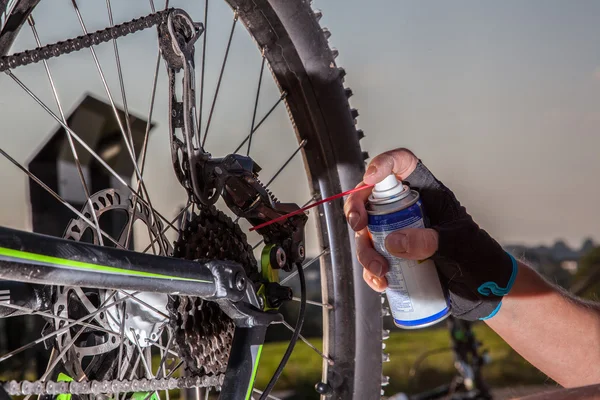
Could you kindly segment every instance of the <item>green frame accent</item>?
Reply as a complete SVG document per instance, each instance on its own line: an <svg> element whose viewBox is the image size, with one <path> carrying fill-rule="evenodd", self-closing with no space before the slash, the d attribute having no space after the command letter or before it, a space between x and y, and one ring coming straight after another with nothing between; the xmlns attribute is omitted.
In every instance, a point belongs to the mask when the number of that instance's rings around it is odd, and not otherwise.
<svg viewBox="0 0 600 400"><path fill-rule="evenodd" d="M271 261L271 252L276 246L275 244L271 244L263 247L261 254L261 274L262 278L268 282L279 282L279 269L272 268ZM261 284L257 292L257 296L262 299L264 304L263 309L265 311L274 310L278 310L280 307L271 307L268 302L266 297L265 290L265 285Z"/></svg>
<svg viewBox="0 0 600 400"><path fill-rule="evenodd" d="M264 247L261 253L261 276L269 282L279 282L279 270L272 267L270 262L271 252L276 245L272 244Z"/></svg>
<svg viewBox="0 0 600 400"><path fill-rule="evenodd" d="M60 382L69 382L73 381L73 378L61 372L62 373L59 373L57 381ZM57 395L56 399L59 400L71 400L72 396L71 394L66 394L65 393Z"/></svg>
<svg viewBox="0 0 600 400"><path fill-rule="evenodd" d="M256 376L259 362L263 347L262 343L258 348L258 349L255 361L254 359L254 364L252 373L245 400L250 400L251 398L252 393Z"/></svg>
<svg viewBox="0 0 600 400"><path fill-rule="evenodd" d="M0 255L11 259L32 261L40 264L49 265L70 269L89 270L97 272L107 273L119 275L146 277L160 279L186 281L202 283L211 283L211 281L173 276L166 275L142 271L124 269L113 267L83 262L71 260L18 250L8 248L0 247Z"/></svg>

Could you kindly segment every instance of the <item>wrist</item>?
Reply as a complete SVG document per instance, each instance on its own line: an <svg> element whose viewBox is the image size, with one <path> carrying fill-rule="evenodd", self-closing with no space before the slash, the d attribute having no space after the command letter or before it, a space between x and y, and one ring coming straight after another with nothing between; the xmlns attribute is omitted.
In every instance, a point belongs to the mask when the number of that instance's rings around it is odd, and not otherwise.
<svg viewBox="0 0 600 400"><path fill-rule="evenodd" d="M502 286L493 281L489 281L485 282L478 287L477 290L481 295L487 296L492 295L501 297L501 298L497 305L487 316L479 318L481 320L488 320L494 317L500 310L502 306L504 297L509 295L513 288L519 273L519 264L511 254L506 253L510 259L511 263L511 272L507 283Z"/></svg>
<svg viewBox="0 0 600 400"><path fill-rule="evenodd" d="M508 293L502 298L501 305L496 312L486 318L481 319L486 321L503 319L504 317L513 318L519 317L515 313L515 309L520 307L529 299L545 296L556 291L554 287L547 281L536 271L525 263L516 261L517 267L514 281Z"/></svg>

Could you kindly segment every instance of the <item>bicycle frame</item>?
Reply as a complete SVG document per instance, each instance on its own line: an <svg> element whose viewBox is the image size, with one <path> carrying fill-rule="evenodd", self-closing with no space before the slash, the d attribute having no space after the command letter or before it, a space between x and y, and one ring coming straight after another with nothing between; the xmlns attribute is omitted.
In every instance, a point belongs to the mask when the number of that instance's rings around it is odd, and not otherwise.
<svg viewBox="0 0 600 400"><path fill-rule="evenodd" d="M93 287L110 290L144 291L160 293L194 296L217 302L236 324L233 345L220 399L231 400L250 399L257 367L268 324L281 321L281 314L260 311L253 286L247 278L241 265L226 261L197 262L99 246L6 228L0 226L0 279L41 285Z"/></svg>

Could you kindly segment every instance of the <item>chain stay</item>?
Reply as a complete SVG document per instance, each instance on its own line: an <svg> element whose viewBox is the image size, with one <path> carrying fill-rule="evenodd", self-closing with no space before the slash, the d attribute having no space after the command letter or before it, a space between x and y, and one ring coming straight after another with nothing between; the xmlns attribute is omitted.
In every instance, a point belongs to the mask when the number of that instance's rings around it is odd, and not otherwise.
<svg viewBox="0 0 600 400"><path fill-rule="evenodd" d="M33 49L7 56L0 57L0 72L4 72L17 67L24 66L46 60L76 51L123 37L129 34L137 32L158 25L166 20L173 9L167 9L161 11L91 33Z"/></svg>

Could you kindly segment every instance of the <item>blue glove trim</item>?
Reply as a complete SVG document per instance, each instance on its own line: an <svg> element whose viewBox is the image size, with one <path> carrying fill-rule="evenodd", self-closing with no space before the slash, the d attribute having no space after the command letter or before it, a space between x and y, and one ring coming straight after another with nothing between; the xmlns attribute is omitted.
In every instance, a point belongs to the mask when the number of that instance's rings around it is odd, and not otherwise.
<svg viewBox="0 0 600 400"><path fill-rule="evenodd" d="M491 318L495 316L500 309L502 302L500 302L494 310L486 317L478 318L481 320L486 320Z"/></svg>
<svg viewBox="0 0 600 400"><path fill-rule="evenodd" d="M517 262L513 256L507 253L511 260L512 264L512 272L506 288L502 288L495 282L490 281L486 282L479 286L477 290L479 293L485 296L495 295L496 296L503 296L509 293L513 285L517 275L518 266Z"/></svg>

